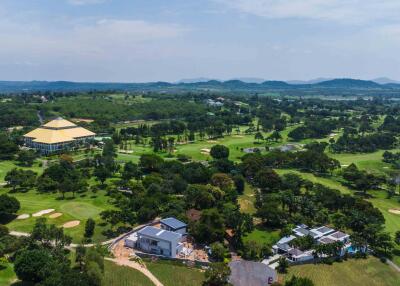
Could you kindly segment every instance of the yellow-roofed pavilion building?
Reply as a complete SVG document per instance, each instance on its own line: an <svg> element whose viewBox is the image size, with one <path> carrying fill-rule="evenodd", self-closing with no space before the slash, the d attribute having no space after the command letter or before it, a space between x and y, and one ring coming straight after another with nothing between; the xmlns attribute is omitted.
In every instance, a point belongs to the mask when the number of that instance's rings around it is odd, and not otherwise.
<svg viewBox="0 0 400 286"><path fill-rule="evenodd" d="M77 146L95 138L95 133L92 132L69 121L59 117L24 135L25 145L28 147L38 150L42 153L47 154L57 152Z"/></svg>

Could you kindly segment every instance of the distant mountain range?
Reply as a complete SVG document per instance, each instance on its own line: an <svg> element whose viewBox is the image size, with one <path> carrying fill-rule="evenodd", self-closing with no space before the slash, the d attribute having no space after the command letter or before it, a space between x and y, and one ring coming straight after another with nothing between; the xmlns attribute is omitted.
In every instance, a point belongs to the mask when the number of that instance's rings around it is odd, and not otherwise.
<svg viewBox="0 0 400 286"><path fill-rule="evenodd" d="M199 90L222 91L250 91L259 92L273 90L319 90L346 89L369 90L396 90L400 91L400 82L395 81L387 78L381 78L373 80L364 80L344 78L342 79L326 79L322 78L308 81L267 81L257 78L243 78L224 81L213 80L205 78L200 78L196 79L188 79L180 81L176 83L160 82L138 83L118 83L96 82L81 82L59 81L0 81L0 92L6 93L17 92L59 91L89 91L94 90L103 91L107 90L130 91L156 91Z"/></svg>
<svg viewBox="0 0 400 286"><path fill-rule="evenodd" d="M400 84L400 81L398 81L385 77L381 77L379 78L378 78L371 80L379 84Z"/></svg>

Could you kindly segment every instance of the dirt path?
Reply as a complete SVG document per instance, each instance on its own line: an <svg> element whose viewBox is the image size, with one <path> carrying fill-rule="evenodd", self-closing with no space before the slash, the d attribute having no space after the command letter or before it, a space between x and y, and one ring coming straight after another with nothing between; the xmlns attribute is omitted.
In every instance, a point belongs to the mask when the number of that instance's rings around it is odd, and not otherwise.
<svg viewBox="0 0 400 286"><path fill-rule="evenodd" d="M398 272L400 272L400 267L396 264L390 260L387 260L387 263Z"/></svg>
<svg viewBox="0 0 400 286"><path fill-rule="evenodd" d="M106 260L111 261L118 265L122 266L126 266L137 270L144 274L147 277L157 286L164 286L146 267L136 262L132 261L131 261L127 258L120 258L116 259L110 258L105 258Z"/></svg>

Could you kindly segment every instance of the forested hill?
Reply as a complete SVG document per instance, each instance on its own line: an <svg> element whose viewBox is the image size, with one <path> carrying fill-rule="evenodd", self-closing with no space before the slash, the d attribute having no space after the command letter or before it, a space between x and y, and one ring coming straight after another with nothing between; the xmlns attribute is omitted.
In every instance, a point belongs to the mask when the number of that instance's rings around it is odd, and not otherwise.
<svg viewBox="0 0 400 286"><path fill-rule="evenodd" d="M126 91L174 91L181 90L185 91L196 90L225 91L248 91L261 92L278 90L308 90L341 89L372 90L389 90L400 91L400 84L379 84L373 81L350 79L335 79L311 84L292 84L282 81L266 81L259 83L251 83L238 80L221 81L213 80L198 82L182 83L155 82L145 83L121 83L99 82L81 82L59 81L0 81L0 92L4 93L19 92L52 91L88 91L92 90L103 91L111 90Z"/></svg>

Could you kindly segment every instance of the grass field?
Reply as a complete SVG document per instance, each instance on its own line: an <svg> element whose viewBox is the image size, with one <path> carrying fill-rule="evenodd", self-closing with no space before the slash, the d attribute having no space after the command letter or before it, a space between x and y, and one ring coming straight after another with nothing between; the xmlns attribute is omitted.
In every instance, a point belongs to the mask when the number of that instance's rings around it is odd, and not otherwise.
<svg viewBox="0 0 400 286"><path fill-rule="evenodd" d="M160 281L165 286L201 286L204 279L204 272L201 271L195 268L190 268L182 265L176 265L175 263L168 261L159 261L155 262L146 262L147 267Z"/></svg>
<svg viewBox="0 0 400 286"><path fill-rule="evenodd" d="M386 193L381 191L370 191L369 193L374 197L368 200L374 203L372 204L376 207L381 211L385 218L385 222L386 230L393 235L396 231L400 230L400 215L391 213L388 211L391 209L400 209L400 204L397 200L397 198L392 198L390 199L386 198Z"/></svg>
<svg viewBox="0 0 400 286"><path fill-rule="evenodd" d="M43 172L43 168L41 167L39 167L38 163L36 163L31 167L27 168L18 166L15 161L0 161L0 183L2 183L4 182L4 178L9 171L15 168L17 168L27 170L31 170L39 174L40 174Z"/></svg>
<svg viewBox="0 0 400 286"><path fill-rule="evenodd" d="M104 279L102 284L105 286L150 286L154 285L145 275L138 271L134 269L128 267L122 266L118 266L111 262L105 260L105 272Z"/></svg>
<svg viewBox="0 0 400 286"><path fill-rule="evenodd" d="M97 223L101 220L99 215L101 211L112 208L112 206L108 201L109 197L105 196L104 191L100 191L95 194L88 192L82 196L78 193L74 199L68 196L65 200L59 200L59 194L39 194L32 190L26 193L14 193L9 195L15 196L21 202L21 208L18 214L31 214L46 209L55 209L55 212L60 212L64 214L58 218L54 219L48 218L48 222L61 227L66 222L74 220L80 220L81 222L79 226L73 228L65 229L65 232L73 237L73 242L80 242L83 237L85 221L89 218L93 218ZM31 216L29 219L23 220L14 220L6 225L12 230L26 232L30 232L36 219ZM102 241L106 239L100 232L104 229L97 224L93 238L94 242ZM9 192L5 189L0 190L0 194ZM47 215L43 217L49 217Z"/></svg>
<svg viewBox="0 0 400 286"><path fill-rule="evenodd" d="M382 154L386 151L381 150L371 153L355 153L357 154L345 153L338 154L332 153L328 153L329 156L338 160L339 160L342 166L347 166L353 163L359 168L369 171L373 173L381 173L385 172L389 170L391 165L387 163L382 162ZM399 152L399 149L393 149L392 152Z"/></svg>
<svg viewBox="0 0 400 286"><path fill-rule="evenodd" d="M311 173L301 172L296 170L282 169L276 169L275 171L280 175L286 174L288 173L292 173L296 174L300 176L304 179L308 180L314 183L318 183L326 186L330 188L339 190L341 193L345 194L349 194L352 192L348 188L344 186L339 182L330 177L323 177L315 176L315 175Z"/></svg>
<svg viewBox="0 0 400 286"><path fill-rule="evenodd" d="M13 270L12 264L7 263L4 267L0 266L0 286L9 286L15 279L16 281L16 276Z"/></svg>
<svg viewBox="0 0 400 286"><path fill-rule="evenodd" d="M311 264L289 267L289 273L285 275L284 279L291 277L291 275L301 276L310 278L314 282L316 286L335 286L333 285L348 286L362 285L369 286L395 286L399 285L400 279L400 273L397 272L389 266L381 262L376 258L370 257L367 259L353 259L340 263L335 263L332 265L315 265Z"/></svg>
<svg viewBox="0 0 400 286"><path fill-rule="evenodd" d="M245 236L243 240L246 241L255 241L260 243L272 245L277 242L280 238L279 231L277 230L273 230L265 229L260 227L256 227L253 231Z"/></svg>
<svg viewBox="0 0 400 286"><path fill-rule="evenodd" d="M254 206L255 199L254 195L254 191L250 184L249 185L246 181L245 186L245 188L243 194L239 196L238 200L240 207L241 211L245 213L254 214L256 210Z"/></svg>

